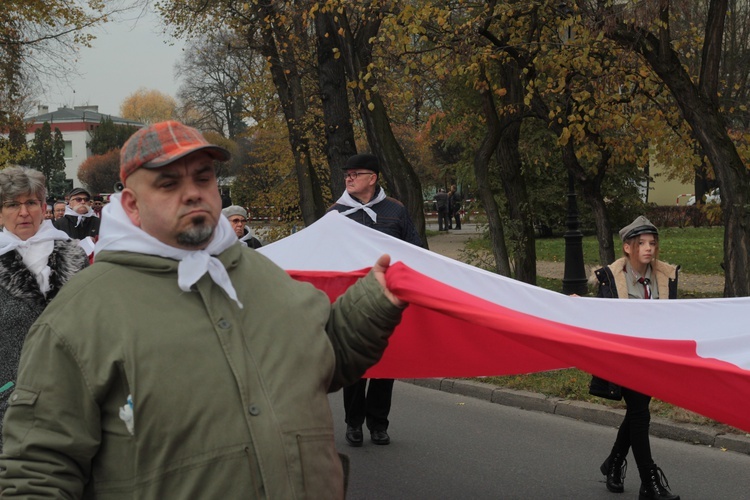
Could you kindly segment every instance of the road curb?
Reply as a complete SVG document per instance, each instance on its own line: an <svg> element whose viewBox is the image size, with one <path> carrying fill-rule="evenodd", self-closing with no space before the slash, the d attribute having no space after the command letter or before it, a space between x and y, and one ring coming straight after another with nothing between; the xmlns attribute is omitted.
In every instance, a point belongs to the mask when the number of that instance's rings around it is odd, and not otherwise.
<svg viewBox="0 0 750 500"><path fill-rule="evenodd" d="M431 379L400 379L401 381L415 385L474 398L494 403L526 410L549 413L607 426L618 427L624 417L625 411L598 404L552 397L532 392L498 387L491 384L468 380L443 378ZM650 434L657 437L693 443L750 455L750 435L727 434L710 427L676 422L666 419L652 416L650 430Z"/></svg>

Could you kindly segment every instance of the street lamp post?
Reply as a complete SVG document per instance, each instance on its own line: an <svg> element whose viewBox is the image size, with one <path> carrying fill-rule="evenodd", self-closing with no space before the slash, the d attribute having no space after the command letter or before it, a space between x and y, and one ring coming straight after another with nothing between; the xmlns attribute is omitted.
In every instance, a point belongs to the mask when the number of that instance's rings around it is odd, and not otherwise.
<svg viewBox="0 0 750 500"><path fill-rule="evenodd" d="M567 295L575 294L584 295L588 293L587 280L584 264L582 241L584 235L580 232L579 215L576 201L575 184L575 180L573 175L569 172L568 177L568 203L566 224L567 230L564 235L565 243L565 255L563 285L563 293Z"/></svg>

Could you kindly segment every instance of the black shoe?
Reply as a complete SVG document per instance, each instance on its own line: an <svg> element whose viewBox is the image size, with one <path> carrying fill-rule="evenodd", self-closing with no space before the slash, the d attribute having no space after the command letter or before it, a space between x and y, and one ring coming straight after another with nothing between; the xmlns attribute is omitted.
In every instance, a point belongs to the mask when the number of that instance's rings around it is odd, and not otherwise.
<svg viewBox="0 0 750 500"><path fill-rule="evenodd" d="M609 456L601 466L600 470L603 475L607 476L606 482L606 486L609 491L617 493L622 493L624 490L624 480L626 475L627 463L626 459L621 454L617 453Z"/></svg>
<svg viewBox="0 0 750 500"><path fill-rule="evenodd" d="M363 442L363 434L361 426L353 426L347 425L347 429L346 431L345 438L348 444L354 447L358 447L362 446Z"/></svg>
<svg viewBox="0 0 750 500"><path fill-rule="evenodd" d="M661 469L653 463L647 470L645 475L642 473L642 482L639 493L639 500L680 500L679 495L675 495L670 492L668 482Z"/></svg>
<svg viewBox="0 0 750 500"><path fill-rule="evenodd" d="M386 430L375 430L371 432L371 440L374 444L379 445L388 445L390 442L390 438Z"/></svg>

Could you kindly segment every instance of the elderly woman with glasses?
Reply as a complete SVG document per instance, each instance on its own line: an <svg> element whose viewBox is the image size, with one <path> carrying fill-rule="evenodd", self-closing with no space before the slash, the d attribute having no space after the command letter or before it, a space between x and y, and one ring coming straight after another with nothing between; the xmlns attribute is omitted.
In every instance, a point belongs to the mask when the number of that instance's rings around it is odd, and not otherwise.
<svg viewBox="0 0 750 500"><path fill-rule="evenodd" d="M0 171L0 226L4 227L0 235L0 451L2 447L2 422L6 408L13 399L12 395L22 346L28 330L49 302L72 275L88 265L88 259L84 250L65 233L54 228L50 220L45 220L46 197L45 178L41 172L23 167L11 166Z"/></svg>

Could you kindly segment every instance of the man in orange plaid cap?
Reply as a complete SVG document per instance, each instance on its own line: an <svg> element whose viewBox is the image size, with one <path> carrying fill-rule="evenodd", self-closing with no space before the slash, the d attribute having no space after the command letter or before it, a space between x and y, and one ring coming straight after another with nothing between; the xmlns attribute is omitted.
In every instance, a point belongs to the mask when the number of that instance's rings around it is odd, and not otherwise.
<svg viewBox="0 0 750 500"><path fill-rule="evenodd" d="M343 467L334 446L333 423L326 393L357 381L380 357L405 305L386 288L384 274L390 260L386 254L333 305L324 293L295 280L261 254L241 245L227 219L223 215L213 162L230 158L227 150L207 142L197 130L175 122L162 122L136 132L122 148L120 175L125 189L113 195L103 214L95 264L69 282L47 308L27 336L17 382L5 419L3 453L0 457L0 489L4 498L344 498Z"/></svg>

